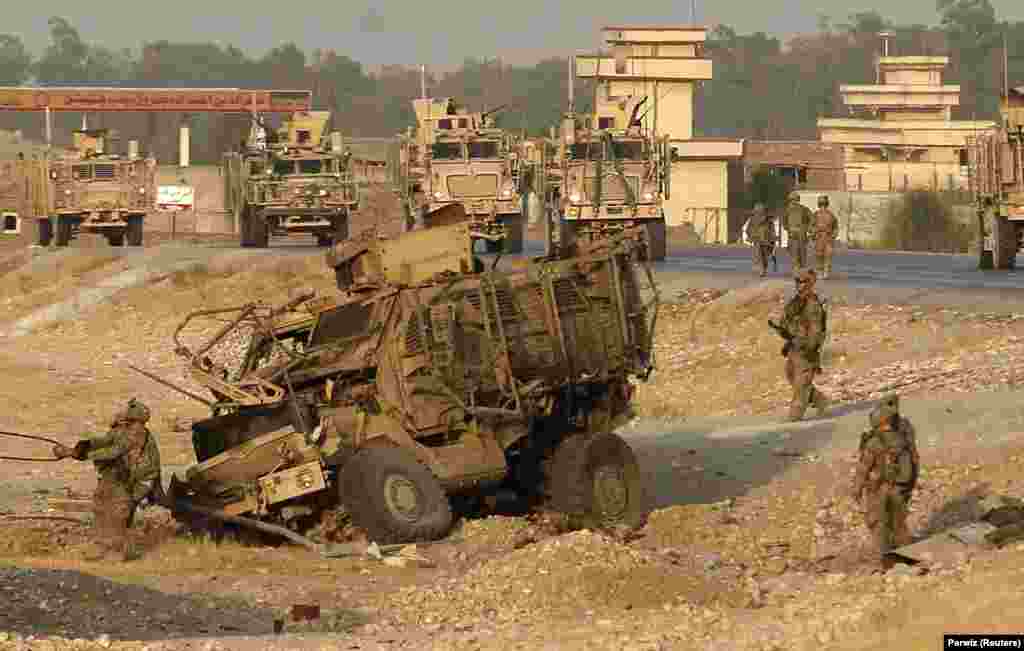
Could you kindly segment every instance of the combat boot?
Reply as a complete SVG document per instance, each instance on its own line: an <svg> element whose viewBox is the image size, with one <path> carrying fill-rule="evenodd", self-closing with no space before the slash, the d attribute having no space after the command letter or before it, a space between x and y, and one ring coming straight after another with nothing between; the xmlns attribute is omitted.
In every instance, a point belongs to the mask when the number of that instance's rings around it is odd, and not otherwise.
<svg viewBox="0 0 1024 651"><path fill-rule="evenodd" d="M814 404L816 411L817 418L821 419L825 418L827 408L829 405L829 400L825 395L816 389L815 390L815 395Z"/></svg>

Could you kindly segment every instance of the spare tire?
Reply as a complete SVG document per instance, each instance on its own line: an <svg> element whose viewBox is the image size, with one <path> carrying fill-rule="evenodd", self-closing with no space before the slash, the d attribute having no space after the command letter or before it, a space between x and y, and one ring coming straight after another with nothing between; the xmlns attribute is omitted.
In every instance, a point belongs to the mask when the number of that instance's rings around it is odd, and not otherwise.
<svg viewBox="0 0 1024 651"><path fill-rule="evenodd" d="M397 544L441 539L448 533L453 521L450 503L440 484L430 471L410 452L401 448L365 448L357 453L344 465L338 484L340 501L351 516L353 524L365 531L370 540L382 544Z"/></svg>
<svg viewBox="0 0 1024 651"><path fill-rule="evenodd" d="M568 516L571 527L597 529L621 526L638 529L646 524L649 508L638 463L630 446L619 435L604 433L592 436L580 435L572 436L563 441L556 450L550 466L548 493L553 507Z"/></svg>

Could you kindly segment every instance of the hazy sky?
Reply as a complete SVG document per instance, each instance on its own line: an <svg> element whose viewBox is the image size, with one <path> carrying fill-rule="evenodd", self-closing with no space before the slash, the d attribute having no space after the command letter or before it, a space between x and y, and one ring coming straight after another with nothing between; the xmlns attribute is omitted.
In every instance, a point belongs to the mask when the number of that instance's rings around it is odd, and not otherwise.
<svg viewBox="0 0 1024 651"><path fill-rule="evenodd" d="M33 52L40 53L48 42L47 19L51 14L67 17L87 40L113 48L136 47L146 40L216 41L237 46L255 55L283 42L294 41L307 52L317 48L332 48L365 64L399 63L432 65L446 69L469 56L499 56L511 63L531 63L542 57L592 49L599 43L599 28L608 24L690 23L691 0L645 0L638 2L607 0L509 0L505 1L427 0L350 0L282 2L271 0L177 0L173 2L50 0L39 3L5 1L0 33L18 33ZM695 0L697 24L727 24L742 32L765 31L782 37L815 29L819 12L827 14L836 22L844 22L851 12L875 10L900 23L938 23L934 0L903 0L896 2L877 0ZM1024 20L1024 0L991 0L1000 19Z"/></svg>

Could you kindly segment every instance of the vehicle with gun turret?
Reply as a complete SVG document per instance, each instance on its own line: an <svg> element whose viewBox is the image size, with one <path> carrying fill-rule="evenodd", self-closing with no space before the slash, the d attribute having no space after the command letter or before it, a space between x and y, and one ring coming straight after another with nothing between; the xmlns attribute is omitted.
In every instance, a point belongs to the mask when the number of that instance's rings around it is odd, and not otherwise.
<svg viewBox="0 0 1024 651"><path fill-rule="evenodd" d="M987 232L984 244L980 249L983 260L987 252L991 252L991 266L997 269L1011 269L1015 267L1016 255L1024 239L1024 86L1008 89L1002 98L1000 109L1001 123L993 132L968 138L968 164L970 187L975 201L982 230Z"/></svg>
<svg viewBox="0 0 1024 651"><path fill-rule="evenodd" d="M207 397L136 368L153 379L208 404L212 416L192 425L196 464L169 482L169 503L182 521L208 516L281 530L294 537L343 515L379 544L425 541L445 536L453 521L453 506L494 499L525 509L554 509L581 526L642 526L649 510L634 452L613 430L630 417L634 383L648 378L654 367L652 340L659 299L650 270L641 262L642 235L625 232L573 257L535 259L516 271L486 270L474 255L472 227L466 222L415 231L387 240L370 231L332 248L326 256L337 277L338 294L320 297L305 294L278 308L258 304L188 314L174 335L177 353L186 361L191 379L209 393ZM206 321L227 323L211 330Z"/></svg>
<svg viewBox="0 0 1024 651"><path fill-rule="evenodd" d="M325 133L332 115L327 110L295 113L276 131L268 128L262 118L255 116L250 134L240 151L227 153L224 158L225 206L234 214L243 247L266 248L271 235L312 234L321 247L348 238L350 215L359 205L358 185L350 170L349 159L340 132Z"/></svg>
<svg viewBox="0 0 1024 651"><path fill-rule="evenodd" d="M555 153L534 166L534 188L545 204L544 212L553 222L546 230L546 244L549 252L555 240L567 251L580 239L594 241L611 236L625 229L642 228L648 240L647 249L652 261L664 260L666 253L666 225L663 202L670 197L671 149L667 137L658 138L643 129L639 114L647 98L628 98L616 102L596 101L594 114L579 116L570 109L562 121L558 140L549 147Z"/></svg>
<svg viewBox="0 0 1024 651"><path fill-rule="evenodd" d="M484 241L489 252L521 253L523 248L525 221L519 151L520 140L508 132L493 125L492 115L503 107L484 112L470 112L451 98L423 98L412 100L417 122L416 128L399 138L400 164L396 166L393 181L400 193L405 207L407 228L432 227L467 219L472 225L475 238Z"/></svg>
<svg viewBox="0 0 1024 651"><path fill-rule="evenodd" d="M128 154L115 153L119 140L116 132L108 129L81 129L73 132L73 147L41 160L25 162L18 167L25 174L31 200L30 212L37 216L38 244L65 247L80 233L102 234L112 246L142 246L145 216L154 208L156 200L156 162L154 158L140 156L137 141L130 141Z"/></svg>

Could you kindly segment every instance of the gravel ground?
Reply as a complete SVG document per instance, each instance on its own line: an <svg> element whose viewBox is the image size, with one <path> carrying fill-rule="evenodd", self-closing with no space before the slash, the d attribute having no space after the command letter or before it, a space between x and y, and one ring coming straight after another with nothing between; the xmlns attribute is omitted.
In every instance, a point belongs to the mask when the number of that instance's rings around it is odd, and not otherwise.
<svg viewBox="0 0 1024 651"><path fill-rule="evenodd" d="M896 648L893 635L936 649L941 612L967 612L979 626L1019 584L1023 549L976 550L962 559L916 571L901 568L882 575L871 563L860 512L845 496L858 436L873 398L893 388L903 391L905 411L917 427L924 466L909 523L921 537L978 517L978 499L991 492L1015 492L1024 454L1024 410L1016 380L1023 324L1019 314L833 302L833 326L821 384L837 401L827 419L792 425L778 423L789 390L781 379L780 342L763 324L778 312L789 288L772 282L723 295L721 290L681 289L658 322L659 371L638 391L642 417L625 431L660 502L648 525L634 541L586 531L561 534L520 518L496 517L462 523L457 543L419 548L387 563L370 558L328 561L292 547L254 548L182 539L158 508L144 514L145 559L129 564L95 564L79 560L89 529L76 523L0 520L0 590L8 607L0 611L0 649L220 649L423 648L446 649L733 649ZM230 305L261 296L275 302L308 285L329 291L332 283L314 255L267 255L245 260L208 246L195 269L174 271L184 246L170 245L152 250L163 272L105 296L70 319L59 318L29 336L0 338L0 370L19 381L0 384L0 396L8 406L4 430L50 433L64 442L105 426L116 405L131 393L150 403L165 463L190 462L187 421L205 415L202 407L124 370L126 361L181 380L181 365L170 350L170 335L184 311L206 305ZM83 290L135 268L138 259L81 250L0 268L0 299L7 305L0 327L57 304L72 305ZM96 479L88 464L1 464L0 503L9 513L43 512L48 497L89 494ZM282 637L270 632L292 605L314 603L323 609L322 621L308 626L289 622ZM0 438L0 454L26 454L22 444Z"/></svg>

